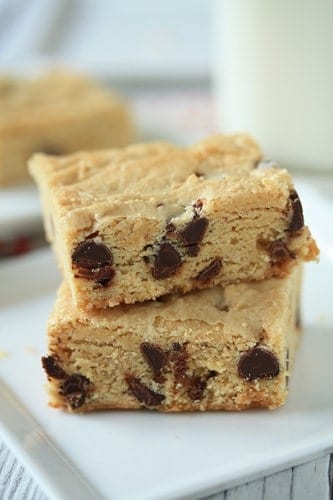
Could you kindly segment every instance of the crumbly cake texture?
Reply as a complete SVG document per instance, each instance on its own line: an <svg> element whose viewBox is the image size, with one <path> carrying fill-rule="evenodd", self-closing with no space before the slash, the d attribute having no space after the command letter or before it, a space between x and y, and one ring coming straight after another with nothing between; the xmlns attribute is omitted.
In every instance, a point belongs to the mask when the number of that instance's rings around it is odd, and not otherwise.
<svg viewBox="0 0 333 500"><path fill-rule="evenodd" d="M294 356L299 334L299 296L301 268L296 265L290 275L284 278L219 287L192 292L183 296L169 295L162 300L84 312L75 309L68 286L64 283L60 288L56 304L48 323L49 354L41 359L48 378L49 405L75 412L82 412L105 409L134 409L145 408L167 411L242 410L254 407L276 408L285 402L288 390L289 369Z"/></svg>
<svg viewBox="0 0 333 500"><path fill-rule="evenodd" d="M153 299L168 293L183 293L191 290L246 281L286 276L297 262L316 259L318 250L303 219L302 205L287 171L261 161L262 154L257 144L247 135L213 136L185 150L165 143L139 144L116 150L80 153L65 157L34 156L30 163L30 170L40 188L47 234L55 249L58 261L72 292L76 306L83 309L98 308Z"/></svg>
<svg viewBox="0 0 333 500"><path fill-rule="evenodd" d="M97 84L81 76L65 72L55 71L38 78L29 80L20 79L0 78L0 186L30 181L26 164L29 157L36 152L43 152L51 154L68 154L83 149L97 149L128 144L132 139L132 130L130 117L125 105L118 96Z"/></svg>

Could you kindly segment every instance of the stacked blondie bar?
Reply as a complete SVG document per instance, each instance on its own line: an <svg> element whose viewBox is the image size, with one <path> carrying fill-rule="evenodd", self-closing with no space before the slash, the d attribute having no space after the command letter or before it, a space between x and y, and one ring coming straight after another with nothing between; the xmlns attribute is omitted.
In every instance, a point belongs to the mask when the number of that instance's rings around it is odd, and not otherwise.
<svg viewBox="0 0 333 500"><path fill-rule="evenodd" d="M276 408L285 402L290 370L299 334L299 301L302 262L317 259L318 249L303 221L302 205L288 172L271 162L264 161L259 146L247 135L213 136L185 150L165 143L139 144L117 149L78 153L68 156L35 155L30 162L30 171L40 188L47 236L54 248L64 279L48 324L49 354L42 359L47 374L50 405L76 412L116 408L130 409L145 408L165 411L206 410L241 410L253 407Z"/></svg>

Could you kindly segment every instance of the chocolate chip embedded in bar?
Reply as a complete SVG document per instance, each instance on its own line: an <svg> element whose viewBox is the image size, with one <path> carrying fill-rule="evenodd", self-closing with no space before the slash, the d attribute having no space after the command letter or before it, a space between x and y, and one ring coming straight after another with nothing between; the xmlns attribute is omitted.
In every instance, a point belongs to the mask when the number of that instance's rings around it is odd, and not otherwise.
<svg viewBox="0 0 333 500"><path fill-rule="evenodd" d="M270 258L272 263L280 263L290 259L295 258L293 254L287 248L285 243L281 240L277 240L277 241L272 242L269 247L269 252Z"/></svg>
<svg viewBox="0 0 333 500"><path fill-rule="evenodd" d="M301 207L290 176L284 169L270 166L263 169L253 168L262 157L260 147L246 135L223 136L219 135L207 139L189 148L181 148L165 143L136 144L123 149L92 152L82 152L66 157L35 156L30 163L30 169L41 189L46 220L54 219L55 232L48 225L48 237L53 242L59 263L72 292L76 305L82 309L103 308L155 299L170 293L186 293L193 290L287 275L299 262L317 259L318 250L309 230L303 223Z"/></svg>
<svg viewBox="0 0 333 500"><path fill-rule="evenodd" d="M104 243L97 243L93 240L85 240L77 245L72 254L72 267L75 272L74 278L83 278L90 279L103 286L109 285L115 275L115 271L112 265L113 263L113 258L111 250Z"/></svg>
<svg viewBox="0 0 333 500"><path fill-rule="evenodd" d="M241 377L250 381L258 379L271 378L277 377L280 371L279 363L275 355L267 349L259 347L255 347L243 353L239 361L238 368L238 372Z"/></svg>
<svg viewBox="0 0 333 500"><path fill-rule="evenodd" d="M296 190L292 190L290 193L291 215L290 222L289 221L288 231L297 231L302 229L304 225L303 209L302 206L300 199Z"/></svg>
<svg viewBox="0 0 333 500"><path fill-rule="evenodd" d="M147 409L161 411L238 410L255 407L276 408L285 402L287 394L286 379L289 375L299 334L295 321L301 280L301 267L296 265L291 274L285 277L200 290L172 297L164 301L152 301L100 310L81 311L74 307L68 285L64 282L58 294L57 302L49 321L48 334L50 350L57 363L68 376L59 380L57 370L53 371L54 378L48 374L50 404L76 413L102 409ZM290 363L288 367L286 354L289 349Z"/></svg>
<svg viewBox="0 0 333 500"><path fill-rule="evenodd" d="M130 375L126 375L125 379L127 383L130 390L137 399L143 404L148 407L153 407L157 406L161 404L165 398L165 396L156 392L151 389L146 385L138 378L134 377Z"/></svg>
<svg viewBox="0 0 333 500"><path fill-rule="evenodd" d="M169 277L175 274L182 264L181 258L179 254L173 245L169 242L163 242L160 246L157 254L155 260L154 265L152 269L152 273L154 277L158 279L165 278Z"/></svg>
<svg viewBox="0 0 333 500"><path fill-rule="evenodd" d="M143 342L140 346L141 351L143 355L153 372L153 377L155 381L160 382L164 382L164 377L161 373L167 361L167 354L158 346L148 342Z"/></svg>
<svg viewBox="0 0 333 500"><path fill-rule="evenodd" d="M84 404L87 393L89 389L90 384L90 380L86 377L80 374L76 373L67 377L63 383L60 388L60 394L65 397L69 403L72 410L78 409Z"/></svg>
<svg viewBox="0 0 333 500"><path fill-rule="evenodd" d="M66 378L67 374L66 373L60 365L58 359L54 356L48 355L50 356L46 356L42 357L42 365L45 371L48 376L57 379L62 379Z"/></svg>
<svg viewBox="0 0 333 500"><path fill-rule="evenodd" d="M195 218L180 231L179 232L180 237L185 245L187 252L190 256L197 256L200 249L200 245L202 241L206 231L209 223L207 218L203 217Z"/></svg>
<svg viewBox="0 0 333 500"><path fill-rule="evenodd" d="M197 280L201 282L206 283L210 280L218 275L222 267L222 264L221 259L214 259L211 263L199 272L195 278Z"/></svg>

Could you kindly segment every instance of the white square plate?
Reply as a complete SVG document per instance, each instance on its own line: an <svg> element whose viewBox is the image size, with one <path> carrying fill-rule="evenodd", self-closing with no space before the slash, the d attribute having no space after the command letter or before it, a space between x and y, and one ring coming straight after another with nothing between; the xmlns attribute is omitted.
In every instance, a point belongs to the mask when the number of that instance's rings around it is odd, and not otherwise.
<svg viewBox="0 0 333 500"><path fill-rule="evenodd" d="M333 318L332 295L333 269L333 228L331 222L333 203L323 197L314 189L304 183L299 186L307 220L322 249L321 263L306 265L303 303L304 333L291 382L289 400L285 407L272 412L263 410L239 413L163 414L148 411L134 412L114 411L83 415L70 415L47 407L40 356L46 352L45 337L45 324L52 305L59 278L50 250L44 250L0 265L0 431L23 463L27 466L50 498L78 500L102 498L128 500L156 500L178 498L198 498L326 453L333 448L333 362Z"/></svg>

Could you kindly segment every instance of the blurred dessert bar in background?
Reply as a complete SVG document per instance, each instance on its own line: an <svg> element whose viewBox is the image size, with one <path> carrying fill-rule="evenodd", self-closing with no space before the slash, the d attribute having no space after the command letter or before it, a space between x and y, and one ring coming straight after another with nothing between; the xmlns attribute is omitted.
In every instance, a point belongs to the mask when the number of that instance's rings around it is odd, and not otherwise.
<svg viewBox="0 0 333 500"><path fill-rule="evenodd" d="M80 75L65 71L54 71L33 79L3 77L0 81L0 186L27 183L29 179L26 163L29 157L36 152L42 152L52 155L63 155L84 149L98 149L125 145L131 142L133 132L131 119L126 104L110 90Z"/></svg>

